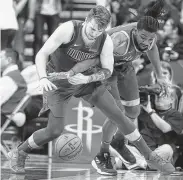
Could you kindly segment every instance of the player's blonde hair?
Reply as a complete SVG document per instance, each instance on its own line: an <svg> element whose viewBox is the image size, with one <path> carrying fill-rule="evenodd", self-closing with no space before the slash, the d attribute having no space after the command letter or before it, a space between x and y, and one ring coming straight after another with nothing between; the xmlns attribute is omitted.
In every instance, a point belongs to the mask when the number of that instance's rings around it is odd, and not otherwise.
<svg viewBox="0 0 183 180"><path fill-rule="evenodd" d="M101 29L105 29L108 25L109 24L111 19L111 15L110 12L104 7L99 5L91 9L86 19L87 22L93 19L94 19L97 24L98 24L98 28Z"/></svg>

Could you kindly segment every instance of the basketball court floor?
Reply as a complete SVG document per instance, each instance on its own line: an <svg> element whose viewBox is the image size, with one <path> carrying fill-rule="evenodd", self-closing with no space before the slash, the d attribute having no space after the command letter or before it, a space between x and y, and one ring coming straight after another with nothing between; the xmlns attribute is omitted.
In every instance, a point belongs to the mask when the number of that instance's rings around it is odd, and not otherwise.
<svg viewBox="0 0 183 180"><path fill-rule="evenodd" d="M116 177L104 176L98 174L95 169L93 169L89 161L83 159L75 161L71 163L63 163L59 162L59 160L55 158L47 158L47 156L41 155L30 155L30 157L26 163L26 174L24 175L17 175L12 173L9 168L9 164L6 158L2 157L1 158L1 179L4 180L183 180L183 175L179 172L169 175L164 175L154 171L155 172L146 171L134 170L130 171L124 170L118 170L118 174Z"/></svg>

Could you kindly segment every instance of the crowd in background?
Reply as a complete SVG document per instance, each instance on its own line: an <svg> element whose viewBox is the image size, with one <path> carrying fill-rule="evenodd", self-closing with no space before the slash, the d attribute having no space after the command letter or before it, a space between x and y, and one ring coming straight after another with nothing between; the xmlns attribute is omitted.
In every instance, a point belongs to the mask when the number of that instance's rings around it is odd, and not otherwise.
<svg viewBox="0 0 183 180"><path fill-rule="evenodd" d="M38 90L39 81L34 63L35 56L48 36L50 36L60 23L64 21L62 18L62 13L68 6L67 1L57 0L8 0L4 1L0 1L0 17L1 39L1 54L0 52L1 64L0 95L1 99L1 127L27 92L31 93L32 98L24 109L20 109L13 118L9 128L13 128L20 132L34 119L38 120L37 116L42 106L42 92ZM183 166L179 161L180 158L183 153L183 138L182 134L183 114L183 84L176 84L173 92L167 101L168 102L167 109L161 109L156 100L152 103L149 99L149 106L143 107L139 119L139 128L147 143L152 149L156 148L160 145L169 144L172 150L171 158L174 157L174 165L177 161L177 166ZM161 20L161 27L157 35L157 42L161 59L163 61L162 66L169 77L170 83L173 83L173 73L169 63L172 61L179 63L183 66L183 0L167 0L165 14ZM102 5L110 10L112 17L110 28L120 25L137 21L139 16L143 10L145 3L141 0L96 0L96 4ZM140 86L152 84L153 80L153 71L147 56L142 56L133 62ZM155 123L153 119L149 120L148 111L151 105L156 107L159 116L168 119L166 125L167 129L163 129ZM27 59L25 53L25 49L27 45L25 38L26 34L32 34L34 40L31 46L33 50L31 59ZM22 140L29 136L21 133L18 137ZM163 146L163 151L167 150L167 146ZM160 142L162 135L164 139ZM166 104L166 100L162 103Z"/></svg>

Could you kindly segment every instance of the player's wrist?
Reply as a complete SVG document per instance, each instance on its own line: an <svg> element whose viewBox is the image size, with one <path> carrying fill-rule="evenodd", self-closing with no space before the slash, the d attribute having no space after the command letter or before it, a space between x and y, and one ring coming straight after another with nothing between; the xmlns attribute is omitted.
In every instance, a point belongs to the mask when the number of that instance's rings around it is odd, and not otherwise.
<svg viewBox="0 0 183 180"><path fill-rule="evenodd" d="M94 78L93 79L93 75L89 75L91 76L88 76L88 80L87 83L89 83L93 82Z"/></svg>
<svg viewBox="0 0 183 180"><path fill-rule="evenodd" d="M42 78L41 76L39 80L46 79L48 79L48 77L44 76Z"/></svg>
<svg viewBox="0 0 183 180"><path fill-rule="evenodd" d="M74 76L75 74L74 70L72 69L68 71L68 78Z"/></svg>

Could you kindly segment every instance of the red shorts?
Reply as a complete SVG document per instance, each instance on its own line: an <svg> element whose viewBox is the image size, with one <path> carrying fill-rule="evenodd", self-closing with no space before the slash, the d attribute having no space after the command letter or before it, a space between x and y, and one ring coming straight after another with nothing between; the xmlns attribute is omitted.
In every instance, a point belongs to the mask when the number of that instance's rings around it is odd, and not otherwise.
<svg viewBox="0 0 183 180"><path fill-rule="evenodd" d="M121 101L122 99L122 104L126 106L135 106L140 104L138 85L138 84L135 71L133 66L131 62L125 64L120 67L115 67L114 73L113 74L111 78L109 78L109 80L110 82L112 78L113 80L113 86L110 91L114 98L118 97L120 95ZM115 87L118 87L118 91L117 91ZM116 85L114 85L115 84L116 82ZM118 94L119 92L119 95Z"/></svg>

